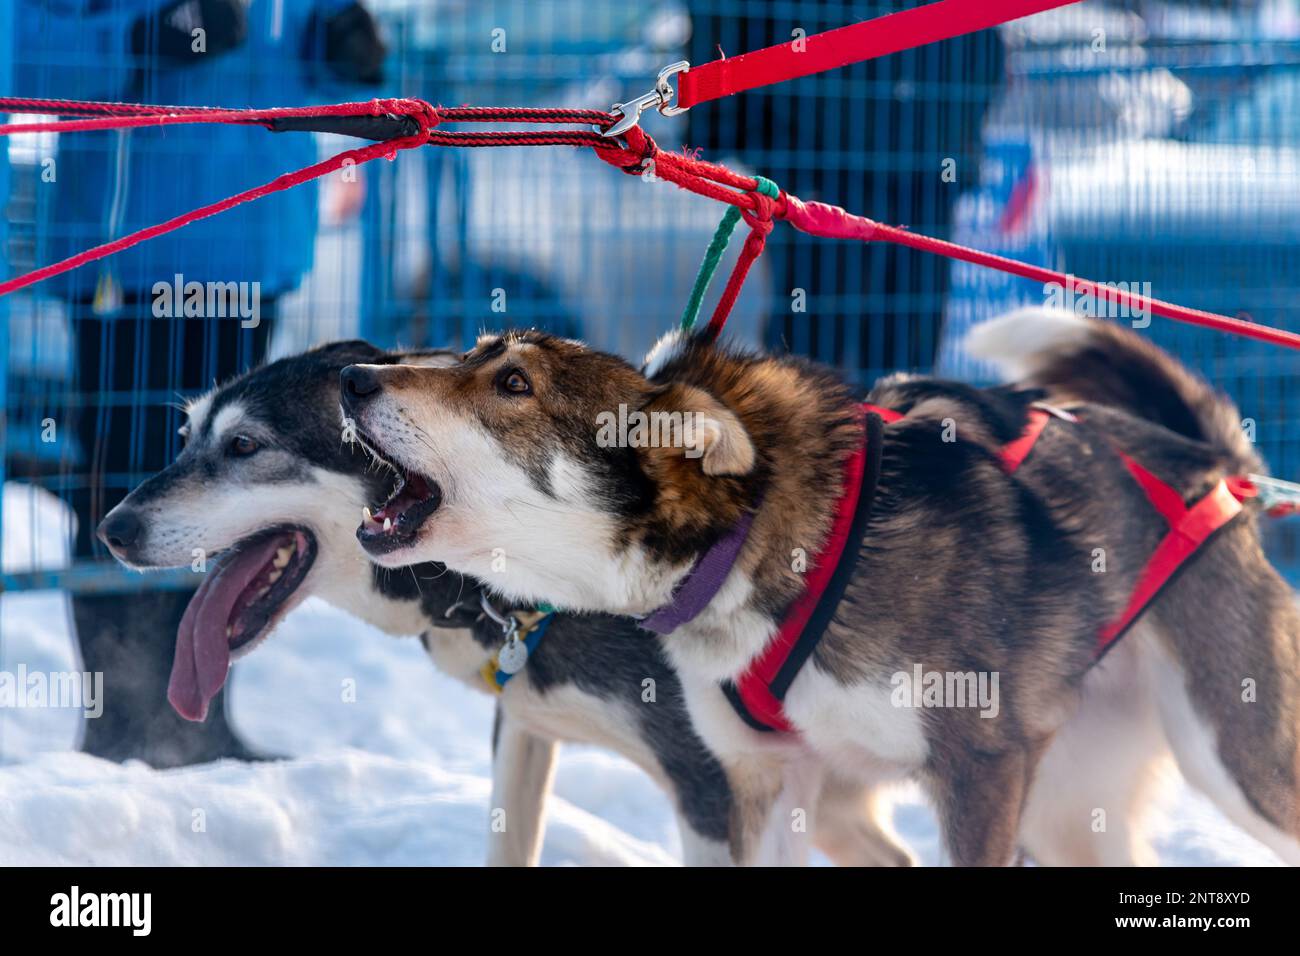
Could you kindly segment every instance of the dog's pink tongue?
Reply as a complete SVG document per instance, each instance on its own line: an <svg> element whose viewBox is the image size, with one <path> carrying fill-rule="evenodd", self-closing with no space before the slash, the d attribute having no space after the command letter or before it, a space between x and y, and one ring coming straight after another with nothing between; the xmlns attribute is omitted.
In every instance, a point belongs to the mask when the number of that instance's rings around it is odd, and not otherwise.
<svg viewBox="0 0 1300 956"><path fill-rule="evenodd" d="M259 545L236 553L225 559L209 572L187 606L178 630L174 661L168 689L168 700L181 716L192 721L205 720L209 703L225 682L229 666L230 646L226 631L237 600L271 558L280 542L279 537L271 537Z"/></svg>

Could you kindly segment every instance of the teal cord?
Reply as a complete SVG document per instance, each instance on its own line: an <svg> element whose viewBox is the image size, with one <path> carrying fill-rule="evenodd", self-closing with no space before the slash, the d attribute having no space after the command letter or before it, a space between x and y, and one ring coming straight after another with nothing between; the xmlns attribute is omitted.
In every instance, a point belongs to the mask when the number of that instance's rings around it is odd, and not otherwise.
<svg viewBox="0 0 1300 956"><path fill-rule="evenodd" d="M697 320L704 296L711 282L736 226L741 218L741 210L735 206L728 206L708 246L683 312L680 325L681 331L689 331ZM779 198L780 190L773 181L756 175L757 191L773 199Z"/></svg>

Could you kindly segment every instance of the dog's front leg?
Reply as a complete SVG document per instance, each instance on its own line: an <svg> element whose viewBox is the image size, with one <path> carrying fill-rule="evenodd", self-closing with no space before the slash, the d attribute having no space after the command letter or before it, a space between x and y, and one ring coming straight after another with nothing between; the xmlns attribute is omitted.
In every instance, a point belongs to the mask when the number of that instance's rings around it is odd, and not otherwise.
<svg viewBox="0 0 1300 956"><path fill-rule="evenodd" d="M827 772L819 796L814 844L838 866L886 866L905 867L917 865L914 856L893 831L892 824L888 817L888 806L879 782L864 783L841 774Z"/></svg>
<svg viewBox="0 0 1300 956"><path fill-rule="evenodd" d="M816 826L816 815L825 772L821 760L811 755L784 762L781 769L781 788L769 814L769 820L760 843L758 861L761 865L776 866L804 866L808 864Z"/></svg>
<svg viewBox="0 0 1300 956"><path fill-rule="evenodd" d="M1015 862L1022 811L1035 768L1046 746L1045 742L999 753L981 753L971 749L954 747L933 759L926 775L939 815L949 861L955 866L1006 866Z"/></svg>
<svg viewBox="0 0 1300 956"><path fill-rule="evenodd" d="M545 806L552 782L558 747L555 741L537 736L509 716L505 709L498 704L494 729L493 778L488 866L535 866L539 860L544 828Z"/></svg>
<svg viewBox="0 0 1300 956"><path fill-rule="evenodd" d="M735 769L730 774L733 791L733 856L740 865L796 866L807 865L823 772L821 762L812 756L779 761L765 761Z"/></svg>
<svg viewBox="0 0 1300 956"><path fill-rule="evenodd" d="M731 856L736 865L748 866L772 863L773 836L768 834L774 825L774 809L781 794L784 780L780 763L743 759L734 763L728 762L728 776L732 791L732 804L730 830Z"/></svg>

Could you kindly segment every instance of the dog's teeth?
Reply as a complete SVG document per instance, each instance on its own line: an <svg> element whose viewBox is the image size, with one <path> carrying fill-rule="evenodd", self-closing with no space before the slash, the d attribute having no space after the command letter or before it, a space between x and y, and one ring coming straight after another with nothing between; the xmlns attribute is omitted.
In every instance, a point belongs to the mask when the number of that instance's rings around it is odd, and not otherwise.
<svg viewBox="0 0 1300 956"><path fill-rule="evenodd" d="M371 511L367 505L363 509L363 523L369 524L373 522Z"/></svg>
<svg viewBox="0 0 1300 956"><path fill-rule="evenodd" d="M259 590L256 598L260 598L264 596L268 593L270 589L269 585Z"/></svg>
<svg viewBox="0 0 1300 956"><path fill-rule="evenodd" d="M226 634L227 638L232 637L233 635L233 626L227 626L226 630Z"/></svg>
<svg viewBox="0 0 1300 956"><path fill-rule="evenodd" d="M272 583L276 582L282 575L283 572L280 570L275 570L269 577L269 582Z"/></svg>
<svg viewBox="0 0 1300 956"><path fill-rule="evenodd" d="M287 545L278 549L273 560L273 566L278 569L283 569L288 563L293 553L294 549L294 545Z"/></svg>
<svg viewBox="0 0 1300 956"><path fill-rule="evenodd" d="M392 518L386 517L383 524L383 529L385 532L390 531L393 525Z"/></svg>

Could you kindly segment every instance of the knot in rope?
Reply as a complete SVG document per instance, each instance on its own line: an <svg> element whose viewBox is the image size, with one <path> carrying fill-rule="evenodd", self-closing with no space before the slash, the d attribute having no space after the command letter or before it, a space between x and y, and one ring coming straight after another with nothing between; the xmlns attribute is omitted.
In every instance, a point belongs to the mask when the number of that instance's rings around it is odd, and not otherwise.
<svg viewBox="0 0 1300 956"><path fill-rule="evenodd" d="M659 153L659 149L653 138L638 127L633 127L623 136L623 141L607 139L593 147L600 158L630 175L640 175L648 168L647 164L654 163Z"/></svg>
<svg viewBox="0 0 1300 956"><path fill-rule="evenodd" d="M776 212L780 191L772 181L760 176L756 176L757 188L749 194L753 204L753 209L740 207L741 216L751 229L751 239L755 234L763 238L770 234L774 226L773 218Z"/></svg>
<svg viewBox="0 0 1300 956"><path fill-rule="evenodd" d="M416 120L419 125L419 136L426 140L433 129L439 125L441 118L436 108L426 101L416 98L409 98L390 101L397 107L390 111L409 116Z"/></svg>

